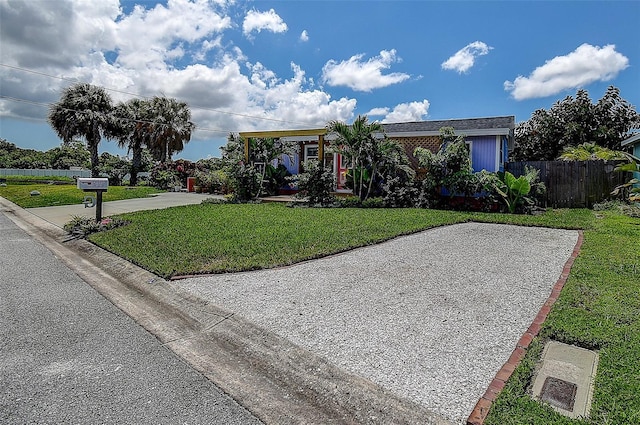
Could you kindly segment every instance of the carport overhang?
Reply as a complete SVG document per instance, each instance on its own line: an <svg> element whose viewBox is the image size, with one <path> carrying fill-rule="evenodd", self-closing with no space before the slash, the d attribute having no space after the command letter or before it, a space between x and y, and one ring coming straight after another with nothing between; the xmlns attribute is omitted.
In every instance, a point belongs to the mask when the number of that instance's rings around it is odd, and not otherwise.
<svg viewBox="0 0 640 425"><path fill-rule="evenodd" d="M248 132L240 132L239 135L244 139L244 147L245 161L249 161L249 140L252 138L282 138L286 137L290 138L301 137L307 138L312 137L317 137L318 143L318 157L320 161L324 156L324 137L327 133L327 128L322 128L320 129L309 129L287 130L258 131Z"/></svg>

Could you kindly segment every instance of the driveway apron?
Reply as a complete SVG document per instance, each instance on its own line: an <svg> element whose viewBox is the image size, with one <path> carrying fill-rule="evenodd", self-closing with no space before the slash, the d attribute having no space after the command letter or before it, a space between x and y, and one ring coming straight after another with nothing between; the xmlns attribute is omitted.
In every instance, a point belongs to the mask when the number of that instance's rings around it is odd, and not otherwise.
<svg viewBox="0 0 640 425"><path fill-rule="evenodd" d="M356 373L457 423L465 421L499 369L507 360L551 292L578 240L577 231L490 224L467 223L434 229L326 258L279 269L191 278L175 282L176 286L253 322L321 356L352 373Z"/></svg>

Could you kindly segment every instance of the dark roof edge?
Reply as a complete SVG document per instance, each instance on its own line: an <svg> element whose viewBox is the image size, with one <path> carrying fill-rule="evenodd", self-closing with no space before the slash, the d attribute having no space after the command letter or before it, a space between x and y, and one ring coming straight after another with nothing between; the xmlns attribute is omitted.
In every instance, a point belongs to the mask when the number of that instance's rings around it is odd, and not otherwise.
<svg viewBox="0 0 640 425"><path fill-rule="evenodd" d="M515 116L501 116L491 117L438 120L419 121L398 123L384 123L382 125L386 132L391 133L422 132L429 132L438 131L443 127L453 127L456 131L470 130L507 129L511 130L515 128Z"/></svg>

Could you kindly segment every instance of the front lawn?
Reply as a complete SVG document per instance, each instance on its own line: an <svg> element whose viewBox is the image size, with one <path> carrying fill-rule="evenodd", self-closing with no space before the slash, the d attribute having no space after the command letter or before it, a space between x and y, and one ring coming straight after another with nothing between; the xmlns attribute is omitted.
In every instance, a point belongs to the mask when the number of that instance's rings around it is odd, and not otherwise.
<svg viewBox="0 0 640 425"><path fill-rule="evenodd" d="M486 424L640 424L640 261L637 244L640 239L640 219L627 217L616 211L556 210L537 216L467 213L417 209L320 209L290 208L277 204L241 205L199 205L125 214L119 217L132 221L130 225L107 232L91 235L90 240L164 277L186 274L235 271L274 267L334 253L433 227L472 220L486 222L579 229L584 229L584 243L566 285L539 335L531 345L528 353L494 404ZM548 338L600 351L600 360L590 421L569 420L530 398L528 387L543 344ZM525 248L513 255L528 255Z"/></svg>
<svg viewBox="0 0 640 425"><path fill-rule="evenodd" d="M86 193L78 189L75 184L27 184L8 181L7 186L5 187L0 186L0 195L23 208L27 208L81 204L85 195L90 195L95 196L95 193ZM122 186L109 186L108 190L103 196L104 202L119 200L145 197L151 194L160 192L157 189L149 187L135 187L131 188ZM37 196L31 196L31 192L36 190L41 194Z"/></svg>
<svg viewBox="0 0 640 425"><path fill-rule="evenodd" d="M280 204L203 204L153 211L144 211L119 215L132 224L115 230L91 235L90 240L145 268L165 277L184 274L234 272L287 265L378 242L403 234L415 232L426 228L464 221L466 214L419 209L344 209L288 208Z"/></svg>

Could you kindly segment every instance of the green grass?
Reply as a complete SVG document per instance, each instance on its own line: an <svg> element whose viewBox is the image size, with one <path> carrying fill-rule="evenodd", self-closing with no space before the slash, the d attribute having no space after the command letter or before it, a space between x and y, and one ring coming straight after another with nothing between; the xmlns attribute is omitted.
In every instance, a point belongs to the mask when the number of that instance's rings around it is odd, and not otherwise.
<svg viewBox="0 0 640 425"><path fill-rule="evenodd" d="M23 208L27 208L81 204L85 195L95 195L95 193L86 193L78 189L75 184L33 184L15 183L8 180L7 187L0 187L0 195ZM107 191L103 196L103 202L144 197L160 191L150 187L139 187L131 188L119 186L110 186ZM30 192L34 190L40 191L41 195L37 196L31 196Z"/></svg>
<svg viewBox="0 0 640 425"><path fill-rule="evenodd" d="M164 277L198 273L214 273L249 270L286 265L382 241L403 234L415 232L426 228L464 221L466 214L431 210L409 209L334 209L288 208L280 204L239 205L223 204L205 204L152 211L143 211L119 216L131 222L128 226L108 232L91 235L90 240Z"/></svg>
<svg viewBox="0 0 640 425"><path fill-rule="evenodd" d="M60 176L34 176L12 175L8 175L6 176L0 176L0 179L4 179L8 182L15 184L28 184L45 181L47 182L51 181L58 182L64 182L70 184L74 184L74 179L70 177Z"/></svg>

